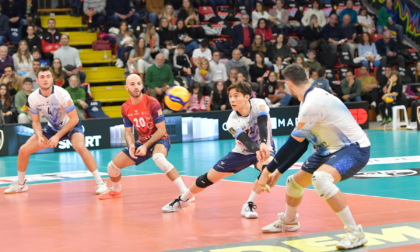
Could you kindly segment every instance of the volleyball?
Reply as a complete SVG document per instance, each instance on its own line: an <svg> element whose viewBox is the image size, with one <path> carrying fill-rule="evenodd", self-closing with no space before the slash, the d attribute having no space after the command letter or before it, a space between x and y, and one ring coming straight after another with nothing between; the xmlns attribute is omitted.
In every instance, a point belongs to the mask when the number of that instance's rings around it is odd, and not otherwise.
<svg viewBox="0 0 420 252"><path fill-rule="evenodd" d="M190 102L190 95L187 89L183 87L179 86L174 86L167 91L164 98L164 101L167 107L172 110L177 111L187 108Z"/></svg>
<svg viewBox="0 0 420 252"><path fill-rule="evenodd" d="M394 98L391 96L389 96L385 98L385 102L387 103L391 103L394 102Z"/></svg>

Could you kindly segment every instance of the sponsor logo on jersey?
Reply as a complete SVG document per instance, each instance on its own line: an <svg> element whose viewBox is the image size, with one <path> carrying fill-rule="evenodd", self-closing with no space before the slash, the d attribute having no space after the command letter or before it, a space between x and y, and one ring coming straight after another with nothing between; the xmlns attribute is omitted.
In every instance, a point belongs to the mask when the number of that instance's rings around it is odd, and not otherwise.
<svg viewBox="0 0 420 252"><path fill-rule="evenodd" d="M237 133L235 129L231 127L231 129L230 127L228 131L233 135L237 135L235 134Z"/></svg>
<svg viewBox="0 0 420 252"><path fill-rule="evenodd" d="M265 105L263 104L259 106L259 108L261 111L265 110Z"/></svg>
<svg viewBox="0 0 420 252"><path fill-rule="evenodd" d="M299 130L303 128L305 124L306 123L298 123L296 127L296 129L300 129Z"/></svg>

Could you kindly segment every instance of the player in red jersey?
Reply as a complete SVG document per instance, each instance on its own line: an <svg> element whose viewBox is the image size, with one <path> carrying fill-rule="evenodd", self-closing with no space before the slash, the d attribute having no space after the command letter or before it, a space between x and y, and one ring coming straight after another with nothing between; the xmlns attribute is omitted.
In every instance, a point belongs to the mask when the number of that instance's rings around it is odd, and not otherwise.
<svg viewBox="0 0 420 252"><path fill-rule="evenodd" d="M125 87L131 97L122 105L121 112L124 120L125 132L125 139L128 145L124 150L117 154L114 158L108 165L108 173L113 185L108 191L98 196L100 200L117 198L121 197L122 193L120 181L121 177L120 169L133 165L138 165L152 157L154 162L161 170L165 172L169 179L176 184L182 193L187 189L181 177L173 165L167 161L166 157L170 149L171 144L169 136L166 131L165 120L160 104L156 99L147 95L141 93L143 86L141 78L137 75L133 74L127 77ZM135 141L132 129L133 124L139 136L138 141Z"/></svg>

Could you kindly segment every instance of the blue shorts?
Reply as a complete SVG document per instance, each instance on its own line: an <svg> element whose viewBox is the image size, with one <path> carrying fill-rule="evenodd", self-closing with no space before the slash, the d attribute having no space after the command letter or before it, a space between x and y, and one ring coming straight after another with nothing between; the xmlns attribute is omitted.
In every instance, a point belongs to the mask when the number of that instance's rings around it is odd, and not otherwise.
<svg viewBox="0 0 420 252"><path fill-rule="evenodd" d="M312 154L303 164L301 169L309 173L313 174L321 165L326 164L331 166L335 168L340 174L342 178L341 181L343 181L350 178L362 169L368 163L370 156L370 146L362 148L358 144L354 144L343 148L338 151L327 156L322 156L317 153Z"/></svg>
<svg viewBox="0 0 420 252"><path fill-rule="evenodd" d="M75 127L62 137L61 137L59 141L70 140L71 140L72 135L76 133L80 133L84 135L84 132L83 127L80 120L79 121ZM43 129L43 134L48 140L59 132L48 125L46 125Z"/></svg>
<svg viewBox="0 0 420 252"><path fill-rule="evenodd" d="M252 165L256 166L255 165L259 162L255 154L246 155L234 152L229 152L229 153L217 162L213 167L213 169L219 172L228 173L237 173L246 168ZM270 152L270 156L274 157L275 156L275 152Z"/></svg>
<svg viewBox="0 0 420 252"><path fill-rule="evenodd" d="M145 156L137 156L137 159L134 159L130 156L128 147L124 148L122 152L123 152L131 159L135 162L135 165L138 165L149 159L151 157L152 157L154 147L158 144L163 144L166 148L168 154L171 146L170 138L165 138L167 139L161 139L156 142L153 146L149 148ZM135 147L136 149L143 145L143 144L137 141L135 143Z"/></svg>

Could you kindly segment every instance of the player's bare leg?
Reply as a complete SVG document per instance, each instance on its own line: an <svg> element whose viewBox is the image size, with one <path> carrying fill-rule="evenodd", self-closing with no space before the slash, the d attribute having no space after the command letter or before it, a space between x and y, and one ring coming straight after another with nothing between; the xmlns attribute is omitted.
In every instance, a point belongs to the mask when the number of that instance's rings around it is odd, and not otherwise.
<svg viewBox="0 0 420 252"><path fill-rule="evenodd" d="M279 232L296 231L299 229L300 225L298 221L298 217L297 210L303 198L303 193L305 188L312 184L312 174L302 170L299 170L296 174L289 176L286 183L286 208L285 212L279 213L278 216L279 219L263 228L262 227L262 232L267 233Z"/></svg>
<svg viewBox="0 0 420 252"><path fill-rule="evenodd" d="M348 206L344 195L335 184L336 183L341 181L341 176L337 169L329 165L324 164L313 174L312 183L319 196L325 199L333 210L344 223L347 234L336 246L339 249L349 249L361 246L369 241L364 235L363 230L361 225L357 226Z"/></svg>
<svg viewBox="0 0 420 252"><path fill-rule="evenodd" d="M83 134L81 133L74 133L71 138L71 143L73 147L74 150L79 154L83 161L86 166L92 174L94 177L96 184L97 184L96 193L98 195L107 191L108 189L106 184L102 179L100 176L97 166L96 161L95 161L93 156L90 152L85 146L85 138Z"/></svg>
<svg viewBox="0 0 420 252"><path fill-rule="evenodd" d="M167 150L164 144L157 144L154 146L153 153L153 160L158 167L163 171L164 171L167 176L170 180L176 184L180 191L181 195L187 191L188 190L183 181L177 170L171 163L167 161L166 156L167 158ZM196 199L192 196L191 201L193 201Z"/></svg>
<svg viewBox="0 0 420 252"><path fill-rule="evenodd" d="M17 164L18 176L18 180L12 183L4 192L6 194L10 194L22 192L26 191L28 188L25 178L25 173L27 169L28 164L30 155L34 153L43 149L47 148L49 146L41 146L36 135L32 135L25 144L21 146L19 150ZM46 144L48 140L43 136Z"/></svg>
<svg viewBox="0 0 420 252"><path fill-rule="evenodd" d="M135 165L135 162L131 159L126 157L128 156L123 152L119 152L108 165L108 173L112 182L112 187L106 192L98 196L98 199L103 200L107 199L120 198L122 195L122 186L120 182L121 180L121 169L130 166Z"/></svg>

